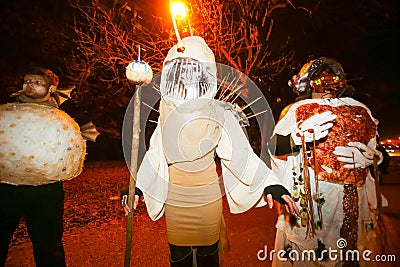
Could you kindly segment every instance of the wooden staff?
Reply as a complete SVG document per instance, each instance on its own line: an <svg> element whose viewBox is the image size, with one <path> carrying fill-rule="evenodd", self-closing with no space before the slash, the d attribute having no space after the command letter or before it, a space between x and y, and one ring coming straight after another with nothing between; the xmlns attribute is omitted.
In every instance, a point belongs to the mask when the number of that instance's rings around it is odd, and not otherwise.
<svg viewBox="0 0 400 267"><path fill-rule="evenodd" d="M134 203L136 183L137 176L138 162L138 153L140 133L140 116L141 94L141 85L135 85L136 91L134 98L133 126L132 145L131 150L130 173L130 179L128 201L128 205L131 209L131 211L127 217L126 243L125 254L124 267L129 267L130 263L132 243L132 232L134 209Z"/></svg>
<svg viewBox="0 0 400 267"><path fill-rule="evenodd" d="M380 172L378 166L379 157L375 155L373 160L375 184L375 190L377 201L376 218L377 224L378 225L374 226L376 234L380 252L382 253L384 247L387 243L386 227L383 221L382 212L382 200L380 180L381 179L380 174Z"/></svg>

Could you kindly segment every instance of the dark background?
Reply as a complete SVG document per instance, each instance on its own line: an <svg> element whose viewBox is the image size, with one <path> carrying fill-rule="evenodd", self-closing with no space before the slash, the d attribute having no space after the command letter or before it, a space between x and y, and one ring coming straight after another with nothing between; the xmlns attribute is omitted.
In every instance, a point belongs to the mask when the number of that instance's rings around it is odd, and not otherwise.
<svg viewBox="0 0 400 267"><path fill-rule="evenodd" d="M335 1L328 0L324 1L294 1L298 4L318 3L319 7L311 13L302 8L292 9L287 8L274 12L274 28L270 41L271 51L279 51L283 43L289 40L289 45L295 52L295 61L268 85L278 89L270 91L266 97L276 117L283 107L292 102L295 96L287 85L287 81L298 72L301 65L314 58L322 56L332 57L341 63L351 84L355 87L356 91L353 97L367 105L375 117L380 121L379 128L381 139L400 136L399 126L400 106L400 94L398 86L399 56L399 0L369 1ZM75 48L73 42L55 33L59 31L66 35L73 33L69 27L73 22L72 9L67 0L16 0L12 1L0 0L0 34L1 38L0 61L0 90L1 104L9 101L9 93L22 88L22 78L25 70L34 64L47 67L57 72L61 71L65 64L72 56L72 52ZM119 130L120 125L115 125L115 131L102 133L97 142L89 144L89 151L93 149L92 157L103 158L119 158L121 145L120 136L114 136ZM101 117L103 113L96 110L96 106L87 107L83 110L75 110L76 105L66 104L65 110L81 124L91 120L101 129L105 119ZM149 11L163 14L167 1L157 1L148 4ZM112 112L116 121L122 121L123 109ZM110 99L109 109L112 110L115 99ZM60 76L61 84L64 77Z"/></svg>

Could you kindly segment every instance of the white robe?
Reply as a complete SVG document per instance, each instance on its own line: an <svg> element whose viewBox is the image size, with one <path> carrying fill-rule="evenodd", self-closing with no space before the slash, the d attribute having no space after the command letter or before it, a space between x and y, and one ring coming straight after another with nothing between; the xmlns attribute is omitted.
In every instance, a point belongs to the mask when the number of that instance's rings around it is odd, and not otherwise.
<svg viewBox="0 0 400 267"><path fill-rule="evenodd" d="M263 192L264 188L270 185L276 185L281 184L279 180L260 158L254 153L244 132L231 110L224 110L222 106L215 100L211 100L208 106L204 107L201 112L206 116L208 110L213 110L218 114L212 118L218 120L220 134L213 149L221 160L224 187L231 213L241 213L246 211L254 206L264 206L266 203L263 197ZM137 176L137 187L142 190L148 213L152 220L158 220L164 213L164 208L168 193L169 183L168 165L174 157L169 157L167 160L166 154L172 155L164 150L170 146L162 144L165 142L173 142L177 136L164 137L160 118L158 124L150 140L150 145L140 166ZM184 121L186 115L178 113L174 116L178 116L177 120ZM207 140L207 134L203 137ZM191 118L187 118L189 123Z"/></svg>

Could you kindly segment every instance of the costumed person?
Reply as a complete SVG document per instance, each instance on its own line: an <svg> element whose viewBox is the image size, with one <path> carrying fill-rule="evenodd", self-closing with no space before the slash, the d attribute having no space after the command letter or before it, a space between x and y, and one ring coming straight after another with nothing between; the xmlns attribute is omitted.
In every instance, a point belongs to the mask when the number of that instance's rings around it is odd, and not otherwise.
<svg viewBox="0 0 400 267"><path fill-rule="evenodd" d="M279 180L260 158L254 153L234 111L231 106L214 98L217 92L217 71L214 54L203 39L197 36L184 37L179 44L172 47L164 60L159 90L161 94L158 123L151 137L149 147L138 170L136 186L143 194L148 213L152 220L157 220L165 214L171 266L192 266L194 257L198 266L219 266L219 251L221 238L224 234L222 210L222 198L225 193L231 213L242 213L253 207L268 204L272 207L273 199L286 206L289 213L300 215L286 188L282 186ZM222 179L218 176L215 159L218 155L222 169ZM129 207L125 206L125 210L129 213Z"/></svg>
<svg viewBox="0 0 400 267"><path fill-rule="evenodd" d="M377 213L381 195L376 193L376 185L367 166L380 164L384 156L377 150L378 121L372 116L371 112L365 105L350 97L342 97L342 94L350 92L354 89L347 84L345 74L340 64L331 58L322 57L306 63L289 83L295 93L299 95L298 100L283 110L274 130L276 141L276 150L272 158L272 168L278 176L283 178L282 183L288 188L300 211L300 218L295 218L281 209L278 219L273 266L355 266L364 265L361 253L367 249L376 253L376 243ZM351 253L360 253L358 258ZM387 204L383 198L383 205Z"/></svg>
<svg viewBox="0 0 400 267"><path fill-rule="evenodd" d="M84 127L89 133L84 137L78 125L69 115L58 109L59 104L69 98L70 90L58 90L59 77L47 68L34 67L24 75L23 89L11 95L16 98L16 103L8 103L0 106L0 240L0 266L4 266L7 259L10 240L22 217L24 217L29 235L32 242L36 266L65 266L65 257L62 240L63 230L64 193L62 181L72 179L81 173L86 152L86 139L94 141L98 133L90 122Z"/></svg>

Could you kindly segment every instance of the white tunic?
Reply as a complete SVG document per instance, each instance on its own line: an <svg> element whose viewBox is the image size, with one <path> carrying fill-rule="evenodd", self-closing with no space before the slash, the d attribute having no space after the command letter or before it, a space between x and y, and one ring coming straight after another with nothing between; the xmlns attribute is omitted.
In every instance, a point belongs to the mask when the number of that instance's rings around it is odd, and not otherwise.
<svg viewBox="0 0 400 267"><path fill-rule="evenodd" d="M197 128L199 132L203 132L202 138L197 137L196 142L192 141L195 147L203 141L209 139L216 144L209 146L210 142L206 142L209 147L196 156L187 147L188 143L177 145L185 148L183 153L187 153L186 162L190 164L191 157L200 158L214 150L221 160L224 187L231 213L242 213L254 206L262 206L266 204L263 198L263 191L266 186L280 184L279 180L260 158L253 151L246 136L231 110L224 110L216 100L211 100L205 106L197 110L200 117L205 118L209 116L212 123L217 125L214 130L218 133ZM143 192L149 216L154 220L159 219L164 213L169 186L168 164L177 163L185 163L185 157L174 157L173 146L170 142L176 142L178 136L162 136L170 131L163 132L166 127L163 123L171 119L167 119L160 119L158 124L150 140L150 145L140 166L137 177L137 185ZM181 105L169 123L175 123L179 125L189 124L193 122L193 117L187 116ZM166 103L162 101L160 105L160 118L162 118Z"/></svg>

